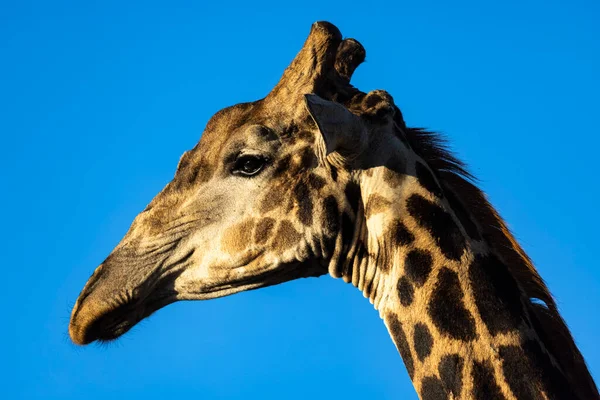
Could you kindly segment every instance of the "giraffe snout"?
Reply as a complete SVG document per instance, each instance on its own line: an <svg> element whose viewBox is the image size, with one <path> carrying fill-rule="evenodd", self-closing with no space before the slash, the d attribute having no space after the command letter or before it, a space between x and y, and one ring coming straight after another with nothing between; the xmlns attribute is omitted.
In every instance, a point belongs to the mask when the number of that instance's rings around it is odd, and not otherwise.
<svg viewBox="0 0 600 400"><path fill-rule="evenodd" d="M174 288L174 281L182 271L175 268L166 270L159 267L168 265L164 258L160 263L150 262L140 255L134 258L131 252L124 255L117 250L102 264L96 270L83 289L73 309L69 325L69 335L75 344L84 345L97 340L102 341L109 341L117 338L125 333L141 320L157 310L177 300L177 294ZM189 259L193 253L192 251L177 259L171 266L177 266Z"/></svg>

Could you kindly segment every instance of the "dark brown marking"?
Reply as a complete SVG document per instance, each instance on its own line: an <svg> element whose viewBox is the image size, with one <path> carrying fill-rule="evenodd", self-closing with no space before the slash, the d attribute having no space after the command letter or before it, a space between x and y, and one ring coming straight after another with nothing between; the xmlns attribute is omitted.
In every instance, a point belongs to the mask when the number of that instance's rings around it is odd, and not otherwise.
<svg viewBox="0 0 600 400"><path fill-rule="evenodd" d="M385 168L383 172L383 178L384 180L390 187L395 188L399 187L403 182L405 177L405 175L395 171Z"/></svg>
<svg viewBox="0 0 600 400"><path fill-rule="evenodd" d="M270 191L264 196L262 202L260 206L260 213L266 213L272 210L281 205L286 198L284 188L282 185L274 185Z"/></svg>
<svg viewBox="0 0 600 400"><path fill-rule="evenodd" d="M314 143L315 137L315 136L311 131L303 130L298 133L298 138L303 141L310 143ZM311 121L312 123L312 119L311 117Z"/></svg>
<svg viewBox="0 0 600 400"><path fill-rule="evenodd" d="M191 161L191 152L187 152L182 158L180 165L176 173L173 183L174 188L178 190L184 189L195 184L205 183L212 178L214 171L214 167L203 158L196 162Z"/></svg>
<svg viewBox="0 0 600 400"><path fill-rule="evenodd" d="M285 250L298 244L301 238L301 234L296 230L290 221L282 220L280 224L277 232L274 239L273 245L276 249Z"/></svg>
<svg viewBox="0 0 600 400"><path fill-rule="evenodd" d="M521 349L515 346L501 346L499 349L499 354L502 361L502 368L505 379L512 392L518 399L531 400L542 400L543 396L535 386L535 382L532 381L532 377L536 375L538 371L532 371L527 358ZM536 379L541 379L537 375Z"/></svg>
<svg viewBox="0 0 600 400"><path fill-rule="evenodd" d="M336 167L332 166L331 165L330 170L331 176L333 181L336 182L337 182L338 176L338 172Z"/></svg>
<svg viewBox="0 0 600 400"><path fill-rule="evenodd" d="M318 165L318 160L313 150L309 147L305 147L301 152L300 164L303 169L306 169L313 168Z"/></svg>
<svg viewBox="0 0 600 400"><path fill-rule="evenodd" d="M400 220L395 220L392 230L392 243L397 246L406 246L410 244L414 241L414 236L408 229Z"/></svg>
<svg viewBox="0 0 600 400"><path fill-rule="evenodd" d="M460 398L462 387L462 382L464 359L457 354L450 354L442 357L438 366L438 371L443 385L448 393L452 393L455 399Z"/></svg>
<svg viewBox="0 0 600 400"><path fill-rule="evenodd" d="M292 156L291 154L287 154L281 159L277 163L274 171L273 172L273 178L277 178L281 177L287 173L285 172L289 172L291 166Z"/></svg>
<svg viewBox="0 0 600 400"><path fill-rule="evenodd" d="M472 374L473 382L474 386L473 391L473 398L475 399L504 400L505 398L495 380L493 370L490 365L481 363L474 361L473 365Z"/></svg>
<svg viewBox="0 0 600 400"><path fill-rule="evenodd" d="M428 357L431 352L433 343L433 339L428 328L425 324L421 323L417 323L414 327L413 336L414 346L417 356L420 361L424 361Z"/></svg>
<svg viewBox="0 0 600 400"><path fill-rule="evenodd" d="M325 231L328 236L331 236L339 232L340 220L339 210L337 200L333 195L329 195L323 202L323 220Z"/></svg>
<svg viewBox="0 0 600 400"><path fill-rule="evenodd" d="M444 388L441 381L437 377L433 376L429 376L424 378L423 379L421 385L421 400L447 400L448 398L447 393Z"/></svg>
<svg viewBox="0 0 600 400"><path fill-rule="evenodd" d="M494 255L485 256L477 255L469 268L469 278L475 299L475 303L483 321L492 335L516 329L522 320L523 311L520 292L516 282L505 265Z"/></svg>
<svg viewBox="0 0 600 400"><path fill-rule="evenodd" d="M384 212L389 208L391 204L388 200L381 196L377 194L372 194L367 201L366 209L365 213L368 218L374 215Z"/></svg>
<svg viewBox="0 0 600 400"><path fill-rule="evenodd" d="M434 239L442 252L448 259L459 261L466 247L465 238L449 213L448 213L439 206L417 194L412 194L407 201L407 207L411 216L416 219L418 223L425 227Z"/></svg>
<svg viewBox="0 0 600 400"><path fill-rule="evenodd" d="M275 220L271 218L262 218L258 223L255 230L254 235L254 242L257 244L264 244L269 238L275 224Z"/></svg>
<svg viewBox="0 0 600 400"><path fill-rule="evenodd" d="M475 320L464 306L464 295L460 286L458 274L448 268L443 267L438 274L437 282L428 305L428 311L435 325L439 331L459 340L467 341L474 340L476 336Z"/></svg>
<svg viewBox="0 0 600 400"><path fill-rule="evenodd" d="M428 251L420 249L414 249L407 254L405 260L405 270L408 277L414 282L417 287L421 287L427 280L432 269L433 258Z"/></svg>
<svg viewBox="0 0 600 400"><path fill-rule="evenodd" d="M406 368L410 378L412 379L414 374L414 363L410 348L400 321L399 320L396 315L389 313L391 314L387 314L387 321L390 332L396 346L401 356Z"/></svg>
<svg viewBox="0 0 600 400"><path fill-rule="evenodd" d="M399 279L397 286L400 301L403 306L407 307L412 304L414 291L412 283L404 276Z"/></svg>
<svg viewBox="0 0 600 400"><path fill-rule="evenodd" d="M302 224L307 226L312 224L313 220L313 203L309 191L307 184L302 181L299 181L294 188L293 192L298 208L297 212L299 220Z"/></svg>
<svg viewBox="0 0 600 400"><path fill-rule="evenodd" d="M308 177L308 182L311 188L315 190L319 190L325 186L326 184L326 180L321 177L315 174L310 174Z"/></svg>

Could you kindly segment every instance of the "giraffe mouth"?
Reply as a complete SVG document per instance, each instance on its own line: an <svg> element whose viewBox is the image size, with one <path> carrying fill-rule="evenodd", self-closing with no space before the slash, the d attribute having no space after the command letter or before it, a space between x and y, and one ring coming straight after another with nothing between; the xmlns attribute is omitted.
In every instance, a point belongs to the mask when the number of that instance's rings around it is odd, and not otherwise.
<svg viewBox="0 0 600 400"><path fill-rule="evenodd" d="M102 342L107 342L115 340L127 332L139 322L156 311L176 301L176 297L177 293L173 290L163 290L152 294L143 300L126 302L99 316L86 326L80 344L88 344L95 341Z"/></svg>
<svg viewBox="0 0 600 400"><path fill-rule="evenodd" d="M178 300L178 294L174 287L174 281L183 273L183 268L176 268L186 263L193 254L192 250L168 268L166 272L158 270L152 271L149 276L142 280L142 284L132 290L125 290L103 298L110 298L110 301L102 300L103 296L95 293L102 284L97 282L103 277L92 277L75 305L69 326L69 334L74 344L85 345L95 341L104 342L115 340L127 332L139 322L156 311Z"/></svg>

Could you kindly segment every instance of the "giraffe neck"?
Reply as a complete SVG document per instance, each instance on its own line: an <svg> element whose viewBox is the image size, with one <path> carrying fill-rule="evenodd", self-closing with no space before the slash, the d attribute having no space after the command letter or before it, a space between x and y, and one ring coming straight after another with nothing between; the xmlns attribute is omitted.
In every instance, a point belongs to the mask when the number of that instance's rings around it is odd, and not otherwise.
<svg viewBox="0 0 600 400"><path fill-rule="evenodd" d="M400 154L405 161L394 160L365 173L360 179L361 204L358 208L353 239L345 258L337 260L338 270L330 268L331 274L353 284L366 296L380 313L401 356L416 390L423 399L470 398L480 399L541 398L577 398L563 374L545 348L535 328L535 316L529 315L520 286L478 233L478 228L454 194L443 190L429 169L414 155Z"/></svg>

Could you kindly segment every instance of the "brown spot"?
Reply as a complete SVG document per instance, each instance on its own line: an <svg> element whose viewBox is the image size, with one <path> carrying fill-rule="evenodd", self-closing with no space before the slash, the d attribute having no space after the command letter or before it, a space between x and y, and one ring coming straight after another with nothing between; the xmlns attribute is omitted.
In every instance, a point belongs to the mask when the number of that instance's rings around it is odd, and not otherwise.
<svg viewBox="0 0 600 400"><path fill-rule="evenodd" d="M260 207L260 212L265 213L272 210L278 206L282 204L285 198L285 191L283 185L275 185L264 197Z"/></svg>
<svg viewBox="0 0 600 400"><path fill-rule="evenodd" d="M298 137L299 139L309 143L314 143L315 139L315 136L313 132L305 130L298 132Z"/></svg>
<svg viewBox="0 0 600 400"><path fill-rule="evenodd" d="M400 301L402 305L406 307L411 305L413 300L414 293L414 289L412 283L405 277L401 277L397 284L397 288Z"/></svg>
<svg viewBox="0 0 600 400"><path fill-rule="evenodd" d="M367 202L366 210L366 214L367 218L385 211L391 206L391 202L381 196L377 194L372 194L369 198Z"/></svg>
<svg viewBox="0 0 600 400"><path fill-rule="evenodd" d="M268 240L272 230L275 224L275 220L271 218L262 218L258 223L255 230L254 235L254 242L257 244L264 244Z"/></svg>
<svg viewBox="0 0 600 400"><path fill-rule="evenodd" d="M200 184L209 181L213 175L214 169L212 165L203 159L196 163L189 161L190 156L186 156L178 169L174 180L173 181L174 188L178 190L184 189L195 184Z"/></svg>
<svg viewBox="0 0 600 400"><path fill-rule="evenodd" d="M407 201L407 209L410 215L422 226L427 229L436 242L444 256L452 260L459 260L466 249L466 241L464 236L458 227L451 215L438 205L417 194L412 194Z"/></svg>
<svg viewBox="0 0 600 400"><path fill-rule="evenodd" d="M308 178L308 182L312 189L318 190L325 186L326 183L325 179L315 174L310 174Z"/></svg>
<svg viewBox="0 0 600 400"><path fill-rule="evenodd" d="M462 382L464 359L457 354L449 354L442 357L438 366L438 371L443 385L446 391L453 394L454 398L460 398L462 387Z"/></svg>
<svg viewBox="0 0 600 400"><path fill-rule="evenodd" d="M415 240L414 236L400 220L396 220L391 229L391 239L392 243L396 246L406 246L410 244Z"/></svg>
<svg viewBox="0 0 600 400"><path fill-rule="evenodd" d="M251 239L254 222L251 218L247 220L226 229L221 241L221 245L223 250L231 254L238 253L246 248Z"/></svg>
<svg viewBox="0 0 600 400"><path fill-rule="evenodd" d="M330 169L331 176L334 182L337 182L338 174L337 168L333 166L331 166Z"/></svg>
<svg viewBox="0 0 600 400"><path fill-rule="evenodd" d="M317 166L318 162L317 158L314 152L311 148L312 147L307 146L301 150L300 164L300 168L305 169L313 168Z"/></svg>
<svg viewBox="0 0 600 400"><path fill-rule="evenodd" d="M417 287L423 286L428 278L432 269L433 261L433 257L429 251L421 249L413 249L406 255L404 267L407 275Z"/></svg>
<svg viewBox="0 0 600 400"><path fill-rule="evenodd" d="M332 195L330 195L324 199L323 204L323 211L322 220L327 236L332 236L336 234L339 230L340 225L339 218L340 218L338 205L336 198Z"/></svg>
<svg viewBox="0 0 600 400"><path fill-rule="evenodd" d="M492 365L488 362L482 363L475 361L472 368L472 377L474 385L473 392L473 398L480 399L500 400L505 399L498 384L495 379Z"/></svg>
<svg viewBox="0 0 600 400"><path fill-rule="evenodd" d="M405 176L406 175L401 174L398 172L386 168L385 167L383 176L384 180L390 187L395 188L399 186L403 183Z"/></svg>
<svg viewBox="0 0 600 400"><path fill-rule="evenodd" d="M290 170L291 162L292 158L291 154L288 154L281 159L280 159L276 166L274 171L273 173L273 177L276 178L283 176L287 172Z"/></svg>
<svg viewBox="0 0 600 400"><path fill-rule="evenodd" d="M414 362L410 348L404 331L401 323L395 314L389 313L386 317L386 322L387 322L390 334L401 356L406 368L410 378L412 379L414 374Z"/></svg>
<svg viewBox="0 0 600 400"><path fill-rule="evenodd" d="M295 199L298 206L297 213L299 219L302 224L307 225L311 225L313 220L313 204L309 189L306 183L299 181L296 185L293 190L293 194Z"/></svg>
<svg viewBox="0 0 600 400"><path fill-rule="evenodd" d="M433 337L432 337L428 327L422 323L418 323L414 325L413 335L413 339L415 351L419 360L424 361L428 357L431 352L433 344Z"/></svg>
<svg viewBox="0 0 600 400"><path fill-rule="evenodd" d="M448 398L447 392L445 391L441 381L435 376L428 376L423 378L421 385L421 400L447 400ZM485 398L481 398L482 400Z"/></svg>
<svg viewBox="0 0 600 400"><path fill-rule="evenodd" d="M274 247L280 250L285 250L297 244L301 238L301 234L296 230L290 221L284 220L280 224L273 243Z"/></svg>
<svg viewBox="0 0 600 400"><path fill-rule="evenodd" d="M454 271L446 267L442 267L439 272L437 281L428 303L428 311L433 323L439 331L455 339L467 342L473 340L477 337L475 321L473 317L466 308L464 302L464 294L461 288L458 274Z"/></svg>

